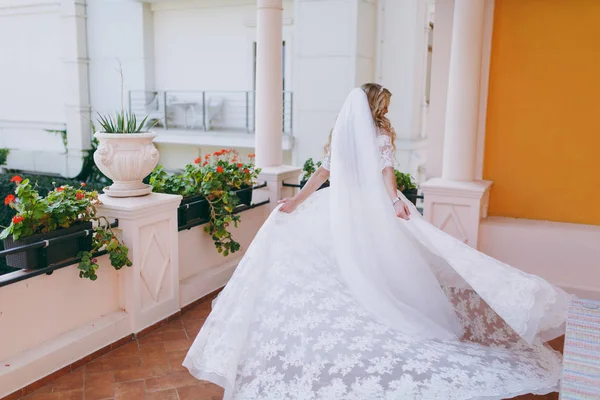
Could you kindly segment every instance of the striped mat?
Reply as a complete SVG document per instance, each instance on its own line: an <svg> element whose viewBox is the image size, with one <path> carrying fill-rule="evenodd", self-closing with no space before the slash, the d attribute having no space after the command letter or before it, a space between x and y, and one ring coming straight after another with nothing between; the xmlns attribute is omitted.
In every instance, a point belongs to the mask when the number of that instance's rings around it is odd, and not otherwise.
<svg viewBox="0 0 600 400"><path fill-rule="evenodd" d="M563 375L560 396L560 400L600 400L600 302L576 299L570 306L567 322L564 350Z"/></svg>

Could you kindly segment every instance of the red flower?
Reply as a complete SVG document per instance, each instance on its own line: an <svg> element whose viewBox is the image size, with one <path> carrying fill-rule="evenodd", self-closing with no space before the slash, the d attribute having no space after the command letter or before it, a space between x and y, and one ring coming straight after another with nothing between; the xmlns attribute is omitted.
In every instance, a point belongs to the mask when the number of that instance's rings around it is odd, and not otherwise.
<svg viewBox="0 0 600 400"><path fill-rule="evenodd" d="M209 159L211 155L208 153L206 154L205 154L204 158L207 159Z"/></svg>
<svg viewBox="0 0 600 400"><path fill-rule="evenodd" d="M5 205L7 205L11 203L15 200L15 196L12 194L8 194L10 195L7 195L4 202L5 202Z"/></svg>
<svg viewBox="0 0 600 400"><path fill-rule="evenodd" d="M90 261L94 264L97 264L98 261L97 258L94 258Z"/></svg>
<svg viewBox="0 0 600 400"><path fill-rule="evenodd" d="M56 190L57 192L61 192L64 191L64 187L62 186L58 187Z"/></svg>
<svg viewBox="0 0 600 400"><path fill-rule="evenodd" d="M248 157L251 159L255 158L255 154L254 153L250 153L249 155L248 153Z"/></svg>
<svg viewBox="0 0 600 400"><path fill-rule="evenodd" d="M244 165L241 163L239 163L237 164L238 168L240 168Z"/></svg>
<svg viewBox="0 0 600 400"><path fill-rule="evenodd" d="M83 192L77 192L76 194L76 198L77 200L81 200L84 199L85 195Z"/></svg>
<svg viewBox="0 0 600 400"><path fill-rule="evenodd" d="M244 173L248 174L250 172L249 169L245 168L247 169L244 169Z"/></svg>
<svg viewBox="0 0 600 400"><path fill-rule="evenodd" d="M217 167L217 172L222 173L224 171L222 167L220 166Z"/></svg>
<svg viewBox="0 0 600 400"><path fill-rule="evenodd" d="M201 158L196 158L194 161L195 164L199 164L201 162Z"/></svg>
<svg viewBox="0 0 600 400"><path fill-rule="evenodd" d="M208 162L206 161L201 165L204 166L208 165Z"/></svg>
<svg viewBox="0 0 600 400"><path fill-rule="evenodd" d="M21 176L17 175L16 175L11 178L10 182L17 183L21 183L23 179Z"/></svg>
<svg viewBox="0 0 600 400"><path fill-rule="evenodd" d="M216 151L218 152L214 152L213 155L215 156L219 156L220 154L220 152Z"/></svg>
<svg viewBox="0 0 600 400"><path fill-rule="evenodd" d="M84 182L82 182L81 185L82 187L86 187L86 183Z"/></svg>
<svg viewBox="0 0 600 400"><path fill-rule="evenodd" d="M12 220L13 224L17 224L21 223L24 219L24 217L20 215L15 215Z"/></svg>

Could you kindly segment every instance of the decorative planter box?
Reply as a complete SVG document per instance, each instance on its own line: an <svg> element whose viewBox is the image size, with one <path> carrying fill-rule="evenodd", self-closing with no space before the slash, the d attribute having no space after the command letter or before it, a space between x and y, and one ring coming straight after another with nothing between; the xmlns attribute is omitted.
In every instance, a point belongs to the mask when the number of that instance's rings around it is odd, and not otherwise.
<svg viewBox="0 0 600 400"><path fill-rule="evenodd" d="M317 190L320 190L326 188L330 186L330 182L328 181L324 182ZM300 184L301 186L302 189L308 181L306 180L301 180Z"/></svg>
<svg viewBox="0 0 600 400"><path fill-rule="evenodd" d="M416 204L418 196L418 189L409 189L411 190L406 190L403 192L402 192L407 198L410 201L416 206Z"/></svg>
<svg viewBox="0 0 600 400"><path fill-rule="evenodd" d="M70 259L75 259L80 251L90 251L92 247L92 231L90 234L66 239L52 244L46 248L42 248L28 249L21 253L17 253L6 257L7 265L14 268L27 269L39 269L44 268L51 264L55 264L67 261ZM42 241L52 239L87 230L92 230L92 222L82 222L72 225L71 227L57 230L49 233L38 234L14 241L11 236L4 240L4 248L8 249Z"/></svg>
<svg viewBox="0 0 600 400"><path fill-rule="evenodd" d="M205 200L203 196L199 195L184 197L178 209L178 226L180 227L200 220L205 221L209 221L210 211L208 201Z"/></svg>
<svg viewBox="0 0 600 400"><path fill-rule="evenodd" d="M243 188L236 191L236 194L239 200L239 205L245 205L250 206L252 201L253 188L251 187L246 187L248 188Z"/></svg>

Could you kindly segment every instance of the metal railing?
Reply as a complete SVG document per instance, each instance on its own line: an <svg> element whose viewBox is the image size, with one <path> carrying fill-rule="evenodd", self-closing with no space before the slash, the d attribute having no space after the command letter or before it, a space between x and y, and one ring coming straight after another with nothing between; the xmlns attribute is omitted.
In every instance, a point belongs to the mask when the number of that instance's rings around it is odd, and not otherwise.
<svg viewBox="0 0 600 400"><path fill-rule="evenodd" d="M128 100L129 104L129 111L140 117L148 116L150 121L158 121L157 126L168 129L200 130L204 131L215 130L223 130L253 133L255 129L255 91L173 91L130 91ZM282 133L291 133L293 120L293 93L287 91L282 93L283 99L283 105L282 114L283 120Z"/></svg>

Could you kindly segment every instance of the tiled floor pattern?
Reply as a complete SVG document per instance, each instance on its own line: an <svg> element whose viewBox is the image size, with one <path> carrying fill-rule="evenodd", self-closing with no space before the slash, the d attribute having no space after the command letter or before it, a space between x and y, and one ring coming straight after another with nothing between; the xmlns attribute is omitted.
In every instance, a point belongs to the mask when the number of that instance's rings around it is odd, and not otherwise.
<svg viewBox="0 0 600 400"><path fill-rule="evenodd" d="M181 365L186 353L210 311L212 297L186 312L179 318L159 328L140 339L130 342L62 377L23 399L34 400L102 400L106 399L121 400L222 400L223 390L211 383L195 380ZM557 400L558 396L553 394L546 396L535 396L531 395L518 397L519 400ZM552 347L562 350L562 341L558 340Z"/></svg>

